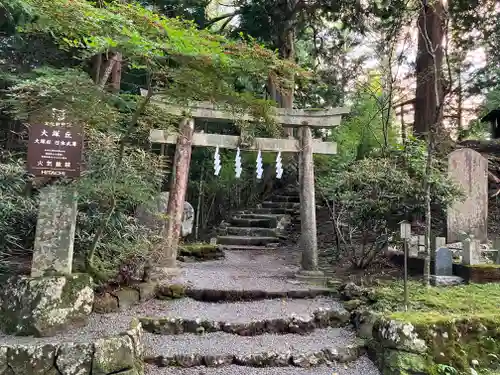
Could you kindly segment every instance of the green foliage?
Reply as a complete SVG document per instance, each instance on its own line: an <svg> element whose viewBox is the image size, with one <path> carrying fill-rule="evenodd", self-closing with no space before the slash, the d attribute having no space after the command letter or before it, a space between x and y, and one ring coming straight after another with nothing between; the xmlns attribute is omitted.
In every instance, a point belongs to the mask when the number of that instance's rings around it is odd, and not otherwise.
<svg viewBox="0 0 500 375"><path fill-rule="evenodd" d="M76 237L76 250L82 258L90 247L97 229L103 225L103 219L107 214L112 202L115 202L115 207L96 250L98 255L95 266L99 272L108 272L108 277L115 277L118 270L125 264L136 267L145 262L152 245L157 239L152 231L139 224L133 215L137 205L147 205L158 193L163 176L159 172L157 157L138 148L127 147L124 153L123 161L118 168L116 164L116 137L91 129L87 134L88 144L85 161L88 169L80 180L75 182L79 195L79 213ZM116 172L117 179L112 178Z"/></svg>
<svg viewBox="0 0 500 375"><path fill-rule="evenodd" d="M389 238L398 228L398 223L403 220L411 220L421 217L425 214L423 181L425 173L426 152L424 143L414 140L405 145L392 147L383 155L375 154L360 160L355 160L345 165L342 170L320 178L319 182L323 192L335 205L335 220L339 237L355 265L359 267L366 267L387 244ZM436 161L429 177L432 203L441 210L460 196L458 188L448 179L443 165Z"/></svg>
<svg viewBox="0 0 500 375"><path fill-rule="evenodd" d="M28 248L32 247L35 234L36 211L37 203L34 198L30 196L27 190L28 185L31 181L25 171L23 160L14 160L7 156L0 164L0 272L4 272L12 266L17 266L19 261L19 256L23 256Z"/></svg>
<svg viewBox="0 0 500 375"><path fill-rule="evenodd" d="M358 82L354 103L348 116L341 126L336 129L331 137L339 144L339 157L344 161L360 160L374 151L383 151L395 143L396 137L393 125L394 123L394 114L390 113L388 118L387 112L388 106L382 89L381 78L379 75L372 75L367 82Z"/></svg>

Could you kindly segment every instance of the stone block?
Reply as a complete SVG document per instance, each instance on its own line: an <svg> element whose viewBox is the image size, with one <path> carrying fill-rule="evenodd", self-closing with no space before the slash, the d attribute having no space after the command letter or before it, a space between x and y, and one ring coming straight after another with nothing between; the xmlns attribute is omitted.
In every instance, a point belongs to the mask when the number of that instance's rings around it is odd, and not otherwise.
<svg viewBox="0 0 500 375"><path fill-rule="evenodd" d="M10 346L7 351L7 361L8 367L12 370L14 374L37 375L41 374L54 375L58 374L57 370L54 365L57 347L51 344L23 345L22 344Z"/></svg>
<svg viewBox="0 0 500 375"><path fill-rule="evenodd" d="M127 335L113 337L100 339L95 342L94 347L94 357L92 365L92 375L107 375L113 373L119 373L126 370L134 369L135 363L133 340Z"/></svg>
<svg viewBox="0 0 500 375"><path fill-rule="evenodd" d="M115 312L119 310L118 302L118 298L109 293L103 293L105 294L96 295L94 299L93 311L96 313L108 313Z"/></svg>
<svg viewBox="0 0 500 375"><path fill-rule="evenodd" d="M431 285L436 286L450 286L459 285L464 283L464 279L462 277L456 276L449 276L431 275L430 280Z"/></svg>
<svg viewBox="0 0 500 375"><path fill-rule="evenodd" d="M56 360L56 365L61 375L89 375L91 372L93 352L93 344L89 343L63 343L58 350Z"/></svg>
<svg viewBox="0 0 500 375"><path fill-rule="evenodd" d="M414 326L412 324L389 319L380 319L375 323L373 332L376 339L381 343L384 348L389 348L414 353L425 353L427 350L427 346L424 340L419 338Z"/></svg>
<svg viewBox="0 0 500 375"><path fill-rule="evenodd" d="M118 300L118 303L119 309L126 309L138 303L140 298L140 295L138 290L130 288L123 288L112 293L116 296Z"/></svg>
<svg viewBox="0 0 500 375"><path fill-rule="evenodd" d="M84 274L74 274L66 276L51 276L34 278L28 277L14 277L8 280L0 293L2 304L0 311L0 323L6 333L22 335L51 336L71 326L84 324L92 309L94 297L91 276Z"/></svg>
<svg viewBox="0 0 500 375"><path fill-rule="evenodd" d="M139 300L141 301L145 301L153 299L156 297L157 287L157 283L151 282L144 282L139 284L138 284L134 287L138 290L139 294Z"/></svg>

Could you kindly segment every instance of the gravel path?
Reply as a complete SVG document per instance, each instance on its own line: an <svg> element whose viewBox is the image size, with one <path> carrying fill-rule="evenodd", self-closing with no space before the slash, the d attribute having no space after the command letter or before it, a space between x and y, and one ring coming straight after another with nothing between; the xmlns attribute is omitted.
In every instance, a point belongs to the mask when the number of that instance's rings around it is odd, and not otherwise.
<svg viewBox="0 0 500 375"><path fill-rule="evenodd" d="M316 311L320 309L343 309L342 305L338 302L334 300L325 298L305 299L283 299L265 300L248 302L226 303L214 303L197 301L189 298L175 300L152 300L138 306L133 309L132 313L137 316L145 316L157 318L168 318L198 319L212 321L222 321L230 323L244 323L254 321L261 321L281 318L285 319L292 316L309 317Z"/></svg>
<svg viewBox="0 0 500 375"><path fill-rule="evenodd" d="M145 375L380 375L379 371L367 357L362 357L356 361L348 364L341 364L329 366L324 366L308 369L292 367L282 368L257 368L237 366L234 365L221 368L212 368L200 367L184 369L174 368L159 368L155 366L146 365Z"/></svg>
<svg viewBox="0 0 500 375"><path fill-rule="evenodd" d="M119 334L128 330L130 326L132 318L130 315L121 313L115 313L111 314L92 314L89 318L89 323L83 327L70 329L51 337L46 337L40 338L28 336L13 336L0 333L0 345L3 344L11 345L16 344L25 344L27 345L60 342L73 342L78 343L89 342L102 337L107 337Z"/></svg>
<svg viewBox="0 0 500 375"><path fill-rule="evenodd" d="M347 346L356 342L354 332L342 328L328 328L316 330L308 335L301 335L287 334L283 335L267 334L256 336L241 336L220 332L209 333L201 335L192 334L176 335L159 335L147 333L144 334L145 353L146 357L172 357L178 355L188 355L192 354L213 355L246 356L258 353L275 352L295 352L306 353L319 351L325 348Z"/></svg>
<svg viewBox="0 0 500 375"><path fill-rule="evenodd" d="M265 251L225 251L226 257L222 260L197 263L183 263L181 275L173 279L171 282L185 284L197 289L245 290L285 291L296 290L304 290L318 288L303 281L294 280L293 275L301 268L291 258L290 251L281 249Z"/></svg>

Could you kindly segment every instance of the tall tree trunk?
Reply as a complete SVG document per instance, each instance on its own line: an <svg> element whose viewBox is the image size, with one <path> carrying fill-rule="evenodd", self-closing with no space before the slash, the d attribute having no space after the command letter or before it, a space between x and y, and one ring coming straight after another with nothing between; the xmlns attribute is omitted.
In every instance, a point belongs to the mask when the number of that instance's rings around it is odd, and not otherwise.
<svg viewBox="0 0 500 375"><path fill-rule="evenodd" d="M443 88L442 72L443 52L442 41L443 43L443 21L444 9L442 0L438 0L429 5L423 5L429 2L424 0L422 2L422 10L419 15L418 22L418 50L416 62L416 96L415 109L414 134L423 138L435 122L439 104L436 98L441 96L441 92ZM436 78L439 82L438 87L439 93L435 92L435 84ZM434 76L437 69L438 77Z"/></svg>

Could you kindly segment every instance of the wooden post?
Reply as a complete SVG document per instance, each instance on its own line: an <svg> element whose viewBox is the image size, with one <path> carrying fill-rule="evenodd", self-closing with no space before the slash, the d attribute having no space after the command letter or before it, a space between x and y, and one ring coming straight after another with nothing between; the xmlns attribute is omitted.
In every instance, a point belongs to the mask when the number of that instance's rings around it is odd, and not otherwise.
<svg viewBox="0 0 500 375"><path fill-rule="evenodd" d="M177 140L175 155L173 166L175 171L170 188L169 200L167 210L167 219L165 224L163 237L165 240L163 247L163 253L160 260L161 267L176 268L177 264L176 260L182 221L182 217L184 208L184 204L187 188L192 148L194 125L194 120L186 118L181 121L180 128L180 134Z"/></svg>
<svg viewBox="0 0 500 375"><path fill-rule="evenodd" d="M311 128L307 125L300 128L300 142L301 146L300 157L300 201L301 235L300 244L302 248L302 259L301 263L302 269L300 274L311 276L321 276L322 272L318 270L317 235L316 222L315 185L314 172L313 149L312 145L313 141Z"/></svg>

